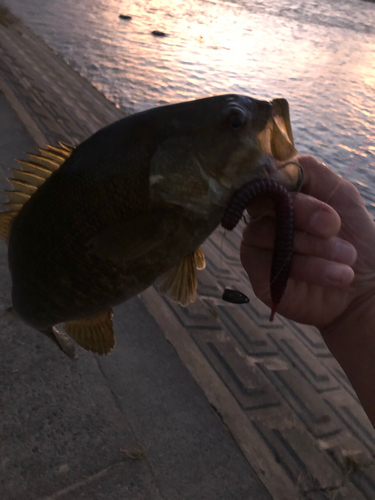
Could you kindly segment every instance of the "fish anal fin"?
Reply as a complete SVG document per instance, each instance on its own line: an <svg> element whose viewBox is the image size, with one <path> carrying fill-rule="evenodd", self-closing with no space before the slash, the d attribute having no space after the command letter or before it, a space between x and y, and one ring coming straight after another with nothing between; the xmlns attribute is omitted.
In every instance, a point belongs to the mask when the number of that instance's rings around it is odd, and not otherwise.
<svg viewBox="0 0 375 500"><path fill-rule="evenodd" d="M101 355L108 354L115 345L115 339L112 320L113 313L111 309L98 314L85 318L62 323L67 334L81 346L86 350Z"/></svg>
<svg viewBox="0 0 375 500"><path fill-rule="evenodd" d="M165 294L174 302L178 302L181 306L186 306L190 303L195 302L197 294L197 260L202 264L201 256L196 260L195 252L188 255L181 261L160 277L157 282L160 292Z"/></svg>
<svg viewBox="0 0 375 500"><path fill-rule="evenodd" d="M0 236L6 244L8 244L11 228L16 217L18 213L19 212L2 212L4 213L0 213Z"/></svg>

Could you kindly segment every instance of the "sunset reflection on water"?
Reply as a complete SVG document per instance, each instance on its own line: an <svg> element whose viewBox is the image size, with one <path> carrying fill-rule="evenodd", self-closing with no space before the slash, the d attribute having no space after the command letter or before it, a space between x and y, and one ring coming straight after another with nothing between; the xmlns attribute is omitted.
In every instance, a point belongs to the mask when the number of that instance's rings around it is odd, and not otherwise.
<svg viewBox="0 0 375 500"><path fill-rule="evenodd" d="M5 0L6 4L76 68L111 99L126 109L137 111L159 105L208 95L233 92L268 98L282 95L289 100L295 137L298 150L316 155L345 176L350 169L351 179L360 183L359 187L369 206L375 202L375 153L372 135L375 129L375 5L358 0L318 3L312 0L297 3L290 0L251 2L219 2L196 0L107 1L103 0L61 0L57 3L46 0ZM154 29L166 32L168 37L158 38L150 35ZM132 15L130 22L119 19L119 13Z"/></svg>

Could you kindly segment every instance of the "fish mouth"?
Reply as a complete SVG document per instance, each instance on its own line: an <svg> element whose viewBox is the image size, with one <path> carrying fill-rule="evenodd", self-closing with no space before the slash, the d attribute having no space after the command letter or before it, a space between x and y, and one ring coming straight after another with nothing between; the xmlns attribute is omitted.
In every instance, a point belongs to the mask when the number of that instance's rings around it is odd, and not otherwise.
<svg viewBox="0 0 375 500"><path fill-rule="evenodd" d="M264 129L258 134L258 138L261 150L267 155L270 165L269 177L276 181L281 183L284 187L290 191L297 191L301 188L303 181L303 174L302 169L296 158L298 153L295 147L290 119L289 106L287 100L283 98L276 98L271 101L272 106L271 115Z"/></svg>

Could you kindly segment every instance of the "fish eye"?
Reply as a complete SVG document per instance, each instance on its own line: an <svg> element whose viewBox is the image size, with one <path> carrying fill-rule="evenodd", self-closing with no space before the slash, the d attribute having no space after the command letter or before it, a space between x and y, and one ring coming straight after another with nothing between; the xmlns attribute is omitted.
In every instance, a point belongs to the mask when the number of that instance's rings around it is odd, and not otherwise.
<svg viewBox="0 0 375 500"><path fill-rule="evenodd" d="M247 118L245 113L240 109L234 109L236 110L232 110L231 114L229 116L229 125L231 129L236 130L237 130L243 127L243 126L246 122Z"/></svg>

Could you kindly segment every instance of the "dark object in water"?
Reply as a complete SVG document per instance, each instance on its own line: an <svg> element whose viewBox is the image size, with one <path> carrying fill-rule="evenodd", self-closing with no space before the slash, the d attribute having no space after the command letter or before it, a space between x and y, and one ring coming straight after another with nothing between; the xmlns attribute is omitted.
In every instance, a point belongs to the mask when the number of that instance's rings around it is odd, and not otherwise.
<svg viewBox="0 0 375 500"><path fill-rule="evenodd" d="M167 34L163 32L158 30L154 30L153 32L152 30L152 33L154 36L163 37L169 36Z"/></svg>
<svg viewBox="0 0 375 500"><path fill-rule="evenodd" d="M225 288L223 294L222 299L225 301L236 304L242 304L249 303L249 298L243 293L237 290L234 290L229 288Z"/></svg>
<svg viewBox="0 0 375 500"><path fill-rule="evenodd" d="M272 261L270 281L270 288L272 303L272 309L269 321L273 321L274 315L284 293L286 288L290 270L293 251L294 224L293 207L293 201L288 192L281 184L275 181L267 179L257 179L248 183L236 192L231 201L222 219L222 225L225 229L232 230L237 224L241 218L243 212L252 200L261 197L268 197L274 201L275 205L276 222L275 233L275 241Z"/></svg>
<svg viewBox="0 0 375 500"><path fill-rule="evenodd" d="M120 19L127 20L131 20L132 18L132 16L120 14L119 17Z"/></svg>

